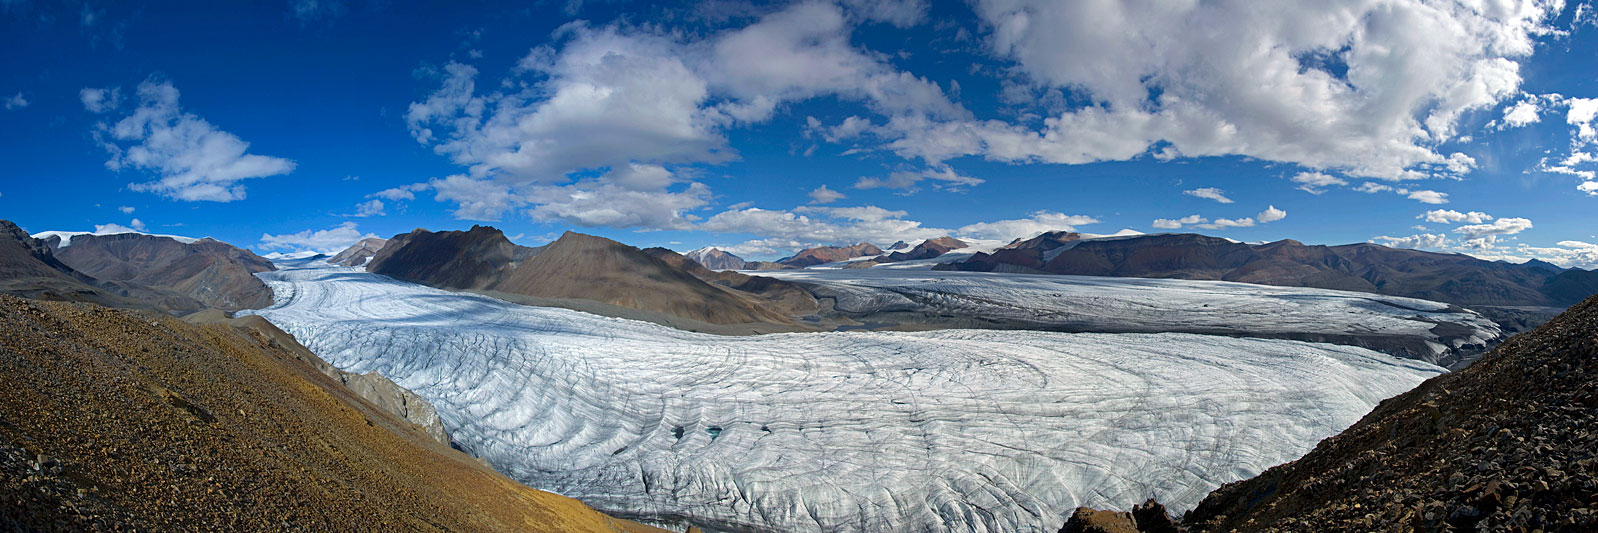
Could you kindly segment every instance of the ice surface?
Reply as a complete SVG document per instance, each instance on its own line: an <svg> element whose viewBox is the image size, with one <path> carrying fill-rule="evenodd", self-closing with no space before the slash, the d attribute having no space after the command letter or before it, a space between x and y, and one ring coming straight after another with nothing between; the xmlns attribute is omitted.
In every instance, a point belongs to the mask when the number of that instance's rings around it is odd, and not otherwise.
<svg viewBox="0 0 1598 533"><path fill-rule="evenodd" d="M1360 345L1434 362L1448 359L1459 349L1477 349L1502 335L1499 325L1475 313L1438 302L1357 292L1212 281L993 273L901 270L875 268L843 270L793 270L760 272L755 274L821 286L818 294L836 298L837 310L854 313L913 312L976 318L1057 330L1113 332L1186 332L1268 337L1286 337Z"/></svg>
<svg viewBox="0 0 1598 533"><path fill-rule="evenodd" d="M683 518L714 527L779 531L1055 531L1076 505L1123 508L1153 496L1181 511L1217 486L1292 459L1356 421L1377 403L1443 371L1438 367L1350 346L1181 334L1074 334L1026 331L956 330L916 333L807 333L726 338L562 309L532 307L400 282L354 269L313 264L259 275L276 293L276 306L256 312L289 332L324 359L348 372L376 371L433 402L456 441L520 482L577 498L616 515L666 521Z"/></svg>

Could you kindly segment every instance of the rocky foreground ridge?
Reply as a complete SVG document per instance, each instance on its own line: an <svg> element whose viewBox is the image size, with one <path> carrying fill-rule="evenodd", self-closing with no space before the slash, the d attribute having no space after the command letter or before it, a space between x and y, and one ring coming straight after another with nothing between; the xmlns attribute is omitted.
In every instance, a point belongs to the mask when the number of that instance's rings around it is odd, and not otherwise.
<svg viewBox="0 0 1598 533"><path fill-rule="evenodd" d="M1598 296L1573 307L1532 332L1512 337L1469 368L1428 380L1414 390L1385 401L1354 426L1320 444L1302 459L1269 469L1255 478L1222 486L1183 518L1185 531L1436 531L1480 529L1510 531L1598 531ZM1069 531L1159 531L1130 518L1105 522L1099 513L1085 512L1064 527ZM1097 518L1100 529L1087 529L1087 518Z"/></svg>
<svg viewBox="0 0 1598 533"><path fill-rule="evenodd" d="M408 422L361 399L315 367L321 361L278 331L222 324L196 325L160 313L106 308L90 304L33 301L0 295L0 432L0 530L201 530L646 531L650 528L606 517L576 501L522 486L441 443Z"/></svg>

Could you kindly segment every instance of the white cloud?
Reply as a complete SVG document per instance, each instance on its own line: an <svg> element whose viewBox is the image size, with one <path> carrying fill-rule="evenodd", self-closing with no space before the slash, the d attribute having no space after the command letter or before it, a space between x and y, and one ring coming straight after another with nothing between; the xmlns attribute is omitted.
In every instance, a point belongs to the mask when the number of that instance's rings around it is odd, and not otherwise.
<svg viewBox="0 0 1598 533"><path fill-rule="evenodd" d="M1268 208L1257 215L1258 221L1261 223L1267 223L1281 220L1286 218L1287 214L1284 210L1277 209L1271 204Z"/></svg>
<svg viewBox="0 0 1598 533"><path fill-rule="evenodd" d="M698 218L687 213L708 204L711 196L709 188L700 183L690 183L680 191L641 191L602 181L586 181L567 186L542 186L529 188L525 200L533 205L527 212L536 221L561 221L582 226L599 227L660 229L688 229L690 223Z"/></svg>
<svg viewBox="0 0 1598 533"><path fill-rule="evenodd" d="M1489 236L1518 234L1533 227L1532 221L1524 218L1517 218L1507 217L1498 219L1489 224L1468 225L1457 227L1453 231L1469 238L1477 238Z"/></svg>
<svg viewBox="0 0 1598 533"><path fill-rule="evenodd" d="M118 210L125 214L131 214L135 211L134 207L127 206L123 206L118 208Z"/></svg>
<svg viewBox="0 0 1598 533"><path fill-rule="evenodd" d="M1212 222L1196 224L1193 226L1206 229L1217 230L1232 228L1251 227L1256 226L1256 221L1252 218L1247 217L1238 219L1217 219Z"/></svg>
<svg viewBox="0 0 1598 533"><path fill-rule="evenodd" d="M358 231L356 222L350 221L328 229L318 230L305 230L294 234L274 235L262 233L260 249L267 250L312 251L331 254L342 250L365 238L377 237L371 233L362 234Z"/></svg>
<svg viewBox="0 0 1598 533"><path fill-rule="evenodd" d="M4 99L4 107L7 111L29 107L30 103L21 92L17 93Z"/></svg>
<svg viewBox="0 0 1598 533"><path fill-rule="evenodd" d="M131 190L153 192L178 200L226 202L243 199L246 191L239 181L290 173L296 165L290 160L246 153L250 144L232 134L218 129L197 115L181 111L178 103L179 91L168 82L148 80L138 86L139 105L132 113L114 124L101 123L95 134L112 157L105 165L112 170L131 168L150 170L159 175L157 181L129 184Z"/></svg>
<svg viewBox="0 0 1598 533"><path fill-rule="evenodd" d="M1503 127L1508 128L1519 127L1538 122L1540 121L1540 110L1536 101L1530 100L1525 100L1505 108L1502 119Z"/></svg>
<svg viewBox="0 0 1598 533"><path fill-rule="evenodd" d="M1068 215L1058 212L1038 211L1031 214L1028 218L979 223L963 226L956 231L957 235L983 239L1009 239L1031 237L1045 232L1056 231L1076 231L1077 226L1100 223L1099 219L1084 215Z"/></svg>
<svg viewBox="0 0 1598 533"><path fill-rule="evenodd" d="M1029 82L1046 87L1071 89L1094 104L1050 116L1040 131L992 122L923 126L905 123L901 153L923 155L931 160L979 154L995 160L1073 162L1131 158L1161 143L1160 157L1242 155L1366 177L1400 179L1452 171L1459 168L1431 147L1453 137L1457 119L1466 111L1491 106L1517 93L1521 80L1516 60L1534 52L1533 37L1547 31L1543 24L1559 14L1558 3L1481 7L1406 0L1376 3L1343 2L1235 3L1190 2L1178 4L1025 0L985 0L975 10L990 30L988 48L1000 58L1013 60ZM1223 23L1229 31L1213 31Z"/></svg>
<svg viewBox="0 0 1598 533"><path fill-rule="evenodd" d="M114 223L110 223L102 225L95 225L93 233L97 235L106 235L130 233L142 233L145 226L136 219L129 223L137 228L125 226Z"/></svg>
<svg viewBox="0 0 1598 533"><path fill-rule="evenodd" d="M1155 219L1151 225L1157 229L1179 229L1185 225L1191 225L1203 223L1207 223L1208 219L1195 214L1178 219Z"/></svg>
<svg viewBox="0 0 1598 533"><path fill-rule="evenodd" d="M1365 182L1352 190L1369 194L1374 194L1379 192L1394 191L1393 187L1373 182Z"/></svg>
<svg viewBox="0 0 1598 533"><path fill-rule="evenodd" d="M1324 193L1324 187L1347 185L1345 180L1320 172L1302 172L1292 177L1291 181L1300 184L1299 189L1309 193L1318 195Z"/></svg>
<svg viewBox="0 0 1598 533"><path fill-rule="evenodd" d="M374 197L392 201L407 201L415 199L414 192L425 191L432 187L426 183L416 183L414 184L382 190L367 196Z"/></svg>
<svg viewBox="0 0 1598 533"><path fill-rule="evenodd" d="M386 216L385 204L380 199L373 199L369 201L360 203L356 205L356 213L347 216L359 217Z"/></svg>
<svg viewBox="0 0 1598 533"><path fill-rule="evenodd" d="M824 184L808 193L812 204L826 204L834 202L838 200L846 198L844 194L830 189Z"/></svg>
<svg viewBox="0 0 1598 533"><path fill-rule="evenodd" d="M1211 199L1223 204L1230 204L1234 201L1225 196L1223 190L1211 187L1188 190L1183 191L1183 194L1200 198Z"/></svg>
<svg viewBox="0 0 1598 533"><path fill-rule="evenodd" d="M899 171L893 172L886 178L862 177L854 184L854 188L859 189L887 188L894 189L913 189L918 184L924 181L930 181L936 188L958 188L977 185L985 182L981 179L962 175L947 166L913 171Z"/></svg>
<svg viewBox="0 0 1598 533"><path fill-rule="evenodd" d="M1493 220L1494 217L1485 213L1472 211L1467 213L1451 210L1439 210L1428 211L1416 217L1418 219L1423 219L1428 222L1449 224L1461 222L1465 222L1473 224L1479 224Z"/></svg>
<svg viewBox="0 0 1598 533"><path fill-rule="evenodd" d="M1586 181L1577 186L1578 191L1585 193L1592 196L1598 196L1598 181Z"/></svg>
<svg viewBox="0 0 1598 533"><path fill-rule="evenodd" d="M445 178L431 180L425 185L435 191L435 199L439 201L452 201L457 203L457 207L452 214L459 219L495 222L507 211L526 204L525 199L513 194L508 186L490 180L474 179L464 175L453 175Z"/></svg>
<svg viewBox="0 0 1598 533"><path fill-rule="evenodd" d="M85 88L80 91L80 99L86 110L95 113L104 113L115 109L121 105L121 95L119 86L107 89L95 88Z"/></svg>
<svg viewBox="0 0 1598 533"><path fill-rule="evenodd" d="M1425 233L1403 237L1378 236L1371 239L1387 246L1398 248L1408 248L1437 249L1446 247L1450 241L1442 234L1426 234Z"/></svg>
<svg viewBox="0 0 1598 533"><path fill-rule="evenodd" d="M1586 143L1598 142L1598 129L1595 129L1593 122L1598 113L1598 98L1568 98L1566 102L1569 107L1567 114L1567 123L1577 127L1577 136L1580 141Z"/></svg>
<svg viewBox="0 0 1598 533"><path fill-rule="evenodd" d="M1427 204L1444 204L1448 203L1447 198L1448 194L1435 191L1428 190L1408 191L1401 189L1397 192L1401 194L1406 194L1406 197Z"/></svg>

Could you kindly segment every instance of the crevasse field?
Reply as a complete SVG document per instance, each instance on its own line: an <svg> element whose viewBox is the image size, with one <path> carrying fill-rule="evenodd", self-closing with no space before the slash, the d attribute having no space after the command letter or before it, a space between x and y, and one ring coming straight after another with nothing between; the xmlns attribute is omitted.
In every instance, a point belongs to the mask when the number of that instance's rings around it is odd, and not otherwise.
<svg viewBox="0 0 1598 533"><path fill-rule="evenodd" d="M1153 496L1181 511L1217 486L1300 456L1320 440L1350 425L1379 402L1443 371L1434 365L1348 346L1186 334L1073 334L1024 331L956 330L916 333L815 333L722 337L561 309L531 307L404 283L358 270L317 264L261 274L276 294L276 306L259 312L332 364L354 372L376 371L433 402L458 444L531 486L571 496L616 515L662 521L685 519L713 527L781 531L1054 531L1077 505L1125 508Z"/></svg>

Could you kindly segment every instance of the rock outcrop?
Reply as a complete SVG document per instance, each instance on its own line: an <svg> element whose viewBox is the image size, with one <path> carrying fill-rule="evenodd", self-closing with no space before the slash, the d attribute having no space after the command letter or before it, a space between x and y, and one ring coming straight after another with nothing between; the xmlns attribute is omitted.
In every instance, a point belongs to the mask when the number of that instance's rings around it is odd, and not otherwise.
<svg viewBox="0 0 1598 533"><path fill-rule="evenodd" d="M1393 531L1495 530L1504 531L1598 531L1598 405L1598 300L1597 296L1575 306L1533 332L1513 337L1467 369L1428 380L1416 389L1383 402L1360 422L1322 443L1302 459L1270 469L1255 478L1221 487L1204 500L1185 521L1194 530L1324 531L1328 530Z"/></svg>

